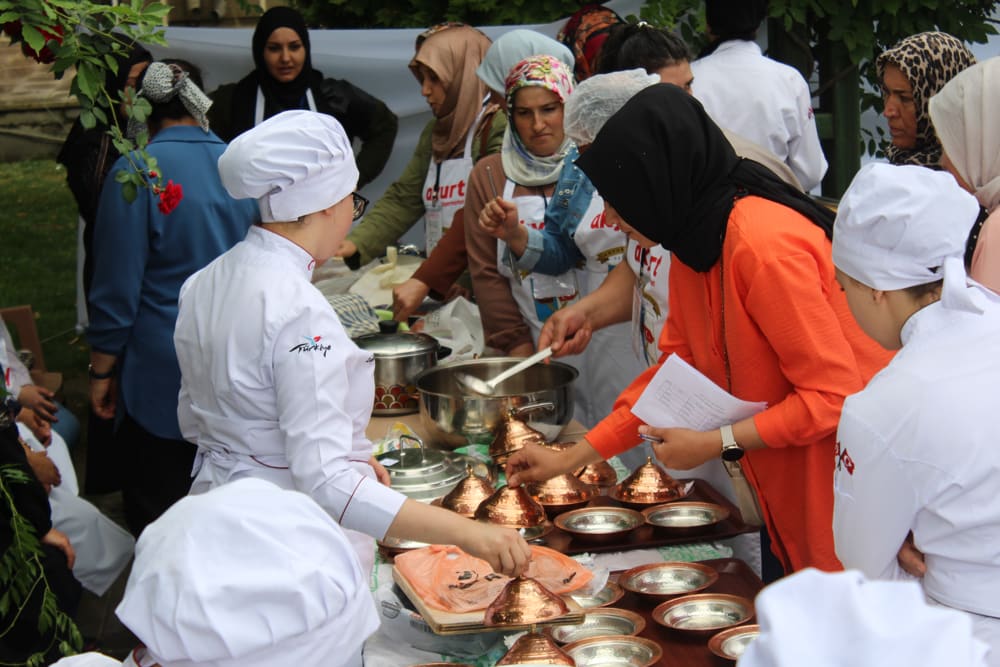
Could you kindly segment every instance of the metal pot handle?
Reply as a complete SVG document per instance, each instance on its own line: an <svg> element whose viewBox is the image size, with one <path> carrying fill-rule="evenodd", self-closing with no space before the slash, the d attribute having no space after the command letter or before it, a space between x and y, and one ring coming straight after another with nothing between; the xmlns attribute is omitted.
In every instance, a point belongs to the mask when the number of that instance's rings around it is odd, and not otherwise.
<svg viewBox="0 0 1000 667"><path fill-rule="evenodd" d="M544 402L533 403L521 406L512 407L509 412L511 417L519 417L532 412L543 410L551 412L555 410L555 406L553 402L544 401Z"/></svg>

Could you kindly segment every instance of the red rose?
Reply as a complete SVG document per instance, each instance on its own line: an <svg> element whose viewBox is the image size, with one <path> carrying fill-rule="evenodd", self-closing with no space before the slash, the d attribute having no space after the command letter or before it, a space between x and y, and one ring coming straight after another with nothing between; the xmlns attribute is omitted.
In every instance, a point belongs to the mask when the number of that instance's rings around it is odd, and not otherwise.
<svg viewBox="0 0 1000 667"><path fill-rule="evenodd" d="M158 207L161 213L166 215L171 213L181 201L183 197L183 192L180 184L175 184L172 180L168 180L168 182L159 195L159 200Z"/></svg>
<svg viewBox="0 0 1000 667"><path fill-rule="evenodd" d="M55 59L54 53L46 46L38 53L28 45L26 41L22 41L21 46L22 52L25 56L34 58L38 62L44 64L51 64ZM37 28L40 34L45 38L46 42L53 41L61 45L63 40L63 27L54 25L53 30L56 32L52 33L42 28ZM20 33L20 25L17 26L18 33Z"/></svg>
<svg viewBox="0 0 1000 667"><path fill-rule="evenodd" d="M17 20L9 22L3 24L3 31L14 41L21 37L22 31L22 25L20 20Z"/></svg>

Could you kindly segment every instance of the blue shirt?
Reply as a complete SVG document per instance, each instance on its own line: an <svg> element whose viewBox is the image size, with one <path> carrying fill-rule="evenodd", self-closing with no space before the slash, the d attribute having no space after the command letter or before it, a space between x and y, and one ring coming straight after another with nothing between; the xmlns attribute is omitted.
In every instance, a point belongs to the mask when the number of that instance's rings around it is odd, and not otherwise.
<svg viewBox="0 0 1000 667"><path fill-rule="evenodd" d="M244 238L249 228L260 217L255 200L233 200L223 188L216 164L227 145L214 134L195 126L171 126L157 133L146 148L166 178L183 187L183 199L168 216L158 210L159 197L146 188L140 189L136 200L130 204L122 197L121 185L109 177L102 190L94 232L94 275L89 297L88 341L94 350L118 356L120 407L148 432L162 438L182 439L177 417L180 372L173 343L179 291L183 281ZM114 164L111 173L132 168L124 156Z"/></svg>
<svg viewBox="0 0 1000 667"><path fill-rule="evenodd" d="M545 213L545 224L542 230L528 229L528 243L524 253L515 263L519 269L551 275L560 275L580 264L585 259L574 241L574 233L591 203L595 189L590 180L575 164L579 153L575 145L566 156L552 198L548 203Z"/></svg>

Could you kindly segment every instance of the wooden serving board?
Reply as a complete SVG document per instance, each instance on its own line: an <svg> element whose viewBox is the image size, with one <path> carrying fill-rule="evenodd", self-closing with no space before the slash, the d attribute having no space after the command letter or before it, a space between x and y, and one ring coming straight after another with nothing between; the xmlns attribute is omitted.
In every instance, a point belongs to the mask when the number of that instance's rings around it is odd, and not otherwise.
<svg viewBox="0 0 1000 667"><path fill-rule="evenodd" d="M562 596L569 609L568 613L560 617L541 623L526 625L485 626L484 622L485 610L480 610L461 613L448 612L431 607L425 603L395 566L392 571L393 579L413 604L418 612L434 633L441 635L471 634L489 631L509 632L527 630L534 626L578 624L583 622L585 613L583 608L569 596Z"/></svg>

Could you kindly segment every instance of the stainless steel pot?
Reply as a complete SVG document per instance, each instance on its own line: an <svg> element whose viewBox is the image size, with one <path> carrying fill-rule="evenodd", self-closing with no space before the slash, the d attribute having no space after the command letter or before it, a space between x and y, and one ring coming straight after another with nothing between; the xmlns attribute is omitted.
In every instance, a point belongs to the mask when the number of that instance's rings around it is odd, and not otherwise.
<svg viewBox="0 0 1000 667"><path fill-rule="evenodd" d="M365 335L355 339L355 344L373 353L375 361L375 390L373 416L388 416L414 413L419 410L417 391L415 383L416 378L424 371L437 363L439 345L436 339L429 335L421 333L379 333Z"/></svg>
<svg viewBox="0 0 1000 667"><path fill-rule="evenodd" d="M521 360L516 358L484 358L440 366L426 370L417 377L416 384L419 395L419 408L426 444L440 449L451 450L472 443L490 445L509 410L531 403L549 402L554 405L554 410L533 412L526 424L543 433L550 442L572 420L574 403L573 383L579 373L575 368L559 361L536 365L498 385L495 396L470 395L454 378L456 372L467 372L486 381Z"/></svg>

